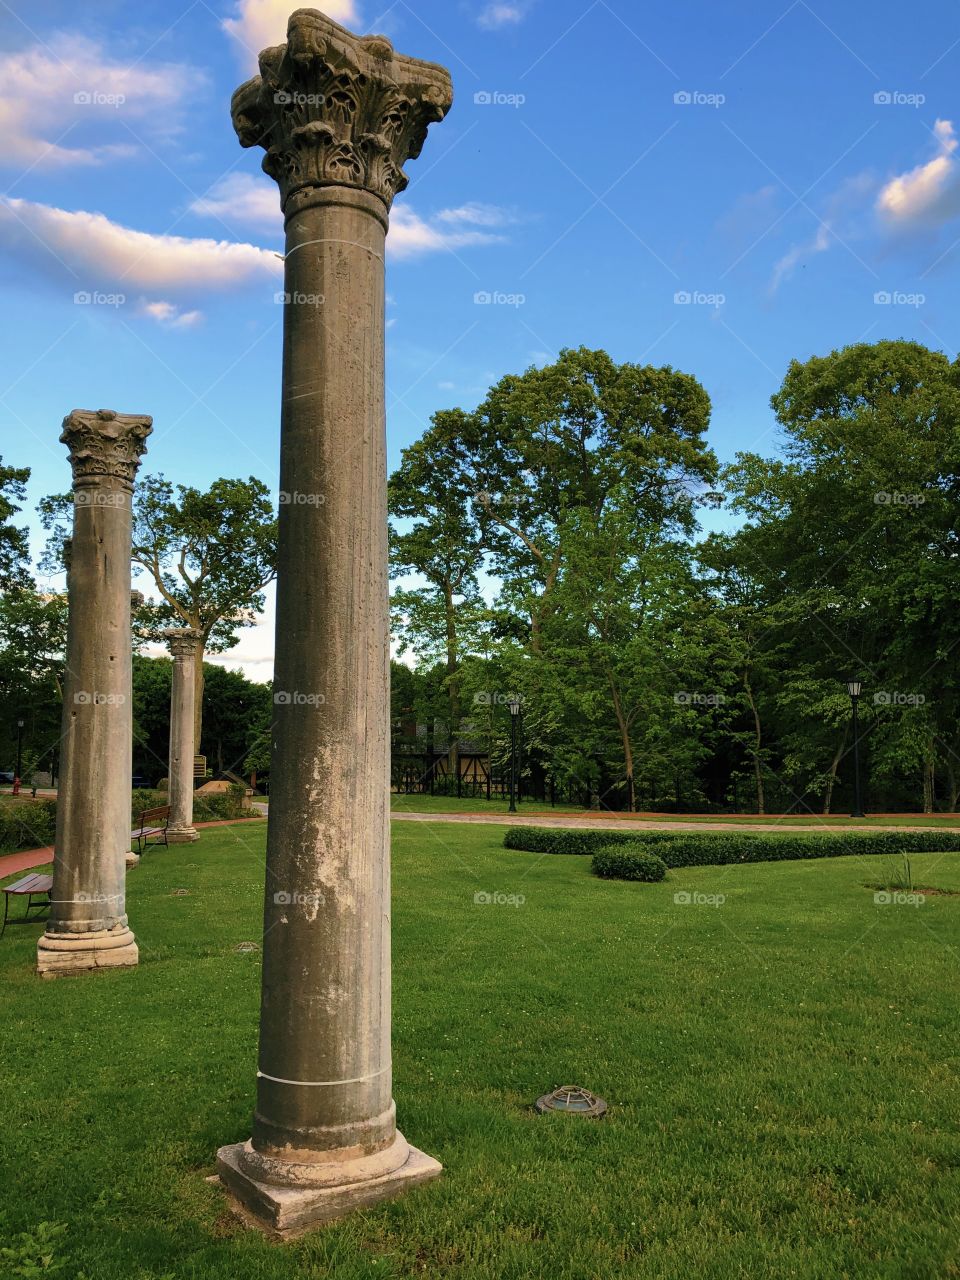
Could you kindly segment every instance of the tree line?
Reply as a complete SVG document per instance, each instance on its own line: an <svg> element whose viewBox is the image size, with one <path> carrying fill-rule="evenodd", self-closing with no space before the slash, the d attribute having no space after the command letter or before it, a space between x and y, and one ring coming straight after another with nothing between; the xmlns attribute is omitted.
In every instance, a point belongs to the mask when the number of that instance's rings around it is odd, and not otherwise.
<svg viewBox="0 0 960 1280"><path fill-rule="evenodd" d="M474 410L439 410L390 478L392 603L398 661L393 666L395 750L443 756L453 780L467 751L504 768L509 754L508 694L521 695L523 789L613 808L835 811L851 804L853 747L847 679L862 681L860 750L869 804L876 810L956 809L960 789L956 612L960 364L917 343L881 340L791 364L772 402L779 435L775 450L740 452L723 467L708 443L711 400L695 376L671 368L616 362L604 351L565 349L554 363L500 379ZM199 743L217 770L269 769L270 689L203 661L204 655L228 650L255 619L275 570L276 519L265 484L256 479L219 479L206 491L147 475L137 485L134 519L134 580L151 595L135 612L134 629L140 647L170 624L195 627L205 640L197 665ZM58 738L66 609L63 591L46 590L32 574L26 532L17 523L30 471L0 463L0 753L11 760L18 717L29 720L28 750L42 756ZM135 665L134 714L141 770L165 758L169 662L140 656ZM40 572L61 568L70 496L53 494L38 506L48 537Z"/></svg>

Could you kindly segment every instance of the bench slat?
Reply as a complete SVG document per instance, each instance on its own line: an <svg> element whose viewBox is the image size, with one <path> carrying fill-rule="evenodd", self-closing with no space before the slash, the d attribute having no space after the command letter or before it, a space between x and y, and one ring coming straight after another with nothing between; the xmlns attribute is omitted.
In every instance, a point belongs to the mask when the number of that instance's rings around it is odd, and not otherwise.
<svg viewBox="0 0 960 1280"><path fill-rule="evenodd" d="M4 887L3 892L7 894L27 895L45 893L51 890L53 881L52 876L33 873L12 884Z"/></svg>

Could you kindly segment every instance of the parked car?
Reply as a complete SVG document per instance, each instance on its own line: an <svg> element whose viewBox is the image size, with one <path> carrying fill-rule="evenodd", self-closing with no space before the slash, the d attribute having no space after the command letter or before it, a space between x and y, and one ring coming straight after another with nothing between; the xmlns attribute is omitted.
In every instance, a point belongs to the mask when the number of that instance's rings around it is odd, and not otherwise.
<svg viewBox="0 0 960 1280"><path fill-rule="evenodd" d="M132 789L149 789L151 785L147 779L140 775L133 775L132 780Z"/></svg>
<svg viewBox="0 0 960 1280"><path fill-rule="evenodd" d="M0 771L0 784L13 784L15 780L15 775L13 772L5 771Z"/></svg>

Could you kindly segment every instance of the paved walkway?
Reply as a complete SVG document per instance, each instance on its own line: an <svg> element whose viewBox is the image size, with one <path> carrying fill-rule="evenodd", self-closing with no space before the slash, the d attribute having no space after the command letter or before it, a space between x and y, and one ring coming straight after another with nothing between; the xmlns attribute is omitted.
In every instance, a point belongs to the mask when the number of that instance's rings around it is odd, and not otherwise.
<svg viewBox="0 0 960 1280"><path fill-rule="evenodd" d="M24 870L28 870L52 862L54 851L53 845L30 850L26 850L0 856L0 880ZM215 820L195 823L196 829L232 825L239 821L256 823L258 819L237 819Z"/></svg>

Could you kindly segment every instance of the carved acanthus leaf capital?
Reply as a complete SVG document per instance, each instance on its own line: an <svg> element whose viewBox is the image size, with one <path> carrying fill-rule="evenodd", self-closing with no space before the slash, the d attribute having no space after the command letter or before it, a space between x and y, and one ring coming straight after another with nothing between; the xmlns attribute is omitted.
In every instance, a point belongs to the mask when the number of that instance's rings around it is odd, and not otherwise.
<svg viewBox="0 0 960 1280"><path fill-rule="evenodd" d="M199 631L188 628L171 628L163 631L163 636L174 659L190 659L194 657L203 637Z"/></svg>
<svg viewBox="0 0 960 1280"><path fill-rule="evenodd" d="M449 73L442 66L396 54L389 40L381 36L357 37L316 10L298 9L289 18L287 43L261 52L260 74L234 92L231 109L234 126L243 147L261 146L267 151L261 167L278 182L284 208L290 195L304 188L336 185L363 189L379 197L389 209L394 196L408 184L402 165L420 154L430 124L443 119L453 102Z"/></svg>
<svg viewBox="0 0 960 1280"><path fill-rule="evenodd" d="M60 440L68 446L74 484L94 483L107 477L117 479L128 489L132 490L136 473L146 448L145 440L152 430L152 417L145 415L126 415L107 410L74 410L64 418Z"/></svg>

